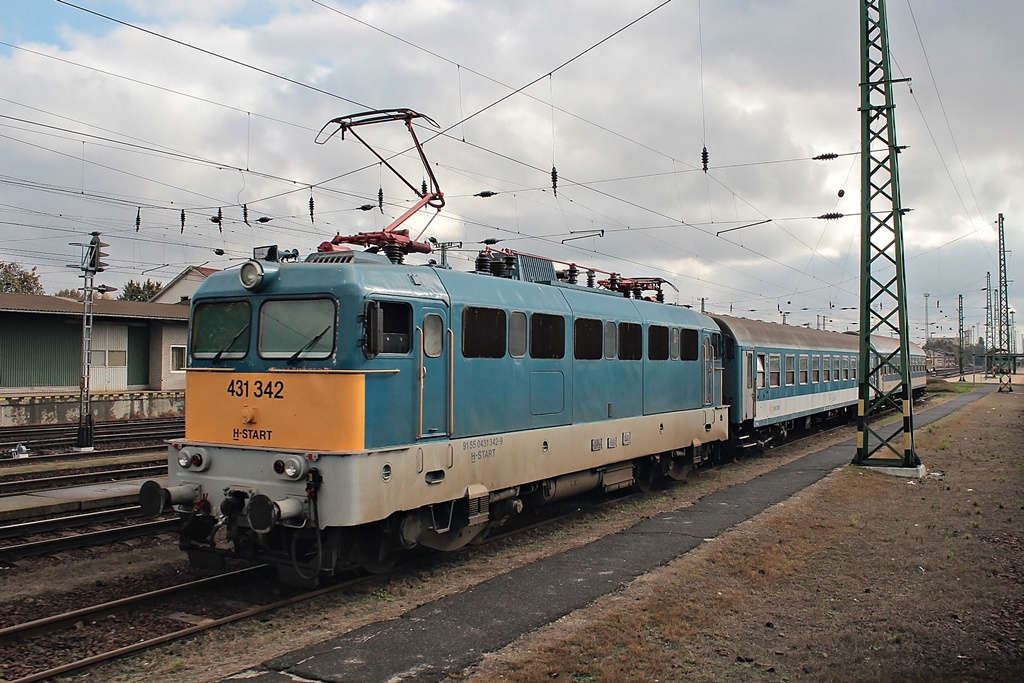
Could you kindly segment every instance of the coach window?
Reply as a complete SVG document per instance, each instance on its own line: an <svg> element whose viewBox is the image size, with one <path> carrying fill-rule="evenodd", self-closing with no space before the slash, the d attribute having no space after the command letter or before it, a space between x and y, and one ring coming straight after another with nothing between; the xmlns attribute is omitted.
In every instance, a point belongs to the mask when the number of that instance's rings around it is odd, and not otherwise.
<svg viewBox="0 0 1024 683"><path fill-rule="evenodd" d="M604 326L602 320L579 318L574 321L574 358L578 360L597 360L602 358L603 354L602 345Z"/></svg>
<svg viewBox="0 0 1024 683"><path fill-rule="evenodd" d="M840 381L840 356L833 356L833 364L832 377L833 381Z"/></svg>
<svg viewBox="0 0 1024 683"><path fill-rule="evenodd" d="M799 356L799 384L808 384L808 356L803 354Z"/></svg>
<svg viewBox="0 0 1024 683"><path fill-rule="evenodd" d="M851 380L857 380L857 366L858 360L855 358L851 358L850 371L850 376Z"/></svg>
<svg viewBox="0 0 1024 683"><path fill-rule="evenodd" d="M651 325L648 330L648 360L668 360L669 356L669 331L667 327Z"/></svg>
<svg viewBox="0 0 1024 683"><path fill-rule="evenodd" d="M463 311L462 353L465 358L504 358L506 349L506 314L504 310L499 309L476 307L466 307Z"/></svg>
<svg viewBox="0 0 1024 683"><path fill-rule="evenodd" d="M618 346L617 342L618 336L616 323L611 321L604 322L604 355L605 359L612 360L616 358L617 350Z"/></svg>
<svg viewBox="0 0 1024 683"><path fill-rule="evenodd" d="M564 357L565 351L565 319L559 315L533 313L530 320L530 358L537 358L560 359Z"/></svg>
<svg viewBox="0 0 1024 683"><path fill-rule="evenodd" d="M239 359L244 357L249 349L251 329L251 306L246 300L232 302L197 303L193 314L191 329L192 354L195 358L210 359L215 362L224 359Z"/></svg>
<svg viewBox="0 0 1024 683"><path fill-rule="evenodd" d="M769 387L779 387L781 384L781 356L778 354L769 354Z"/></svg>
<svg viewBox="0 0 1024 683"><path fill-rule="evenodd" d="M696 361L699 357L699 334L697 329L682 329L680 343L680 359L686 361Z"/></svg>
<svg viewBox="0 0 1024 683"><path fill-rule="evenodd" d="M820 362L821 358L817 355L813 355L811 358L811 379L812 383L819 383L820 379Z"/></svg>
<svg viewBox="0 0 1024 683"><path fill-rule="evenodd" d="M787 354L785 357L785 381L787 386L791 386L795 385L796 363L796 357L792 354Z"/></svg>
<svg viewBox="0 0 1024 683"><path fill-rule="evenodd" d="M766 361L765 354L757 354L757 388L765 388L766 370Z"/></svg>
<svg viewBox="0 0 1024 683"><path fill-rule="evenodd" d="M824 355L822 357L822 370L823 368L822 381L825 382L830 382L830 367L831 361L830 356Z"/></svg>
<svg viewBox="0 0 1024 683"><path fill-rule="evenodd" d="M527 318L524 312L515 311L510 314L509 325L509 354L514 358L521 358L525 357L527 348Z"/></svg>
<svg viewBox="0 0 1024 683"><path fill-rule="evenodd" d="M266 301L260 309L260 320L258 342L259 355L264 358L297 360L302 359L325 359L333 353L335 337L336 306L332 299L319 299ZM404 326L411 325L410 311L406 311Z"/></svg>
<svg viewBox="0 0 1024 683"><path fill-rule="evenodd" d="M850 380L850 361L849 357L844 356L842 360L842 380Z"/></svg>

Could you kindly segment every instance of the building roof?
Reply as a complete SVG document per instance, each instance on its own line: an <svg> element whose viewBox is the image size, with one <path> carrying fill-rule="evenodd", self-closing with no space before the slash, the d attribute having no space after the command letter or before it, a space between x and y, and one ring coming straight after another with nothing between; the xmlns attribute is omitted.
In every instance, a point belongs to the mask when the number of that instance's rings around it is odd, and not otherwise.
<svg viewBox="0 0 1024 683"><path fill-rule="evenodd" d="M188 321L189 305L180 305L156 304L145 302L123 301L107 299L94 299L94 316L106 318L119 318L143 320ZM77 300L48 296L14 293L0 293L0 313L11 312L68 315L83 315L83 303Z"/></svg>
<svg viewBox="0 0 1024 683"><path fill-rule="evenodd" d="M198 287L200 283L210 275L220 271L218 269L201 266L188 266L157 292L150 301L154 303L166 303L177 304L191 296Z"/></svg>

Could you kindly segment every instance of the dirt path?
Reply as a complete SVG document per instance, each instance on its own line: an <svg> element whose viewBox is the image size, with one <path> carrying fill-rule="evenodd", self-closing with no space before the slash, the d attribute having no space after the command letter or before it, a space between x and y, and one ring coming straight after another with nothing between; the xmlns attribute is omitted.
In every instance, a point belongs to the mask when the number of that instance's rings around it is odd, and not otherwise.
<svg viewBox="0 0 1024 683"><path fill-rule="evenodd" d="M923 480L906 480L859 468L845 468L780 505L616 593L496 653L462 678L474 681L718 681L722 680L1019 681L1024 674L1024 392L989 395L916 434L918 452L931 474Z"/></svg>

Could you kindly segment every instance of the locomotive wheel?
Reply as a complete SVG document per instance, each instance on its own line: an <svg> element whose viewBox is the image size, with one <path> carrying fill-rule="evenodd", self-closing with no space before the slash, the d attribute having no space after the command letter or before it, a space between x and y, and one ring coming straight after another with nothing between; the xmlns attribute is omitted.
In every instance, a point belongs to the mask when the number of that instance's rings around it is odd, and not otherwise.
<svg viewBox="0 0 1024 683"><path fill-rule="evenodd" d="M660 467L656 467L654 463L648 457L634 462L634 469L633 473L636 486L643 492L646 493L652 490L658 478L660 471Z"/></svg>
<svg viewBox="0 0 1024 683"><path fill-rule="evenodd" d="M353 542L353 553L355 562L366 571L372 574L380 574L391 570L396 564L399 554L399 549L395 540L391 534L386 533L387 526L374 524L360 529L354 533Z"/></svg>

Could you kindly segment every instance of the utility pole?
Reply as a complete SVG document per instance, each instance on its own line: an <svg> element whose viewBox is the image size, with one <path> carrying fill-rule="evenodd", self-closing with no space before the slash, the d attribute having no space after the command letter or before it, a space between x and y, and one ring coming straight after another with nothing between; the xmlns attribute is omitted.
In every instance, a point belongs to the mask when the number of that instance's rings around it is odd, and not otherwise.
<svg viewBox="0 0 1024 683"><path fill-rule="evenodd" d="M958 297L959 321L959 332L958 336L959 342L959 352L958 356L959 368L959 382L965 382L964 369L964 324L963 301L963 296L961 293Z"/></svg>
<svg viewBox="0 0 1024 683"><path fill-rule="evenodd" d="M885 0L860 0L861 71L861 242L860 349L858 383L858 440L854 464L915 468L921 465L915 450L912 393L910 378L909 330L902 220L907 210L902 205L899 186L898 155L903 149L897 145L892 84L906 79L894 80L891 75ZM885 435L873 423L886 409L895 409L904 417L894 432ZM899 338L899 345L893 351L882 351L875 347L874 336ZM900 381L887 388L882 379L888 367L899 367ZM883 457L873 457L881 451Z"/></svg>
<svg viewBox="0 0 1024 683"><path fill-rule="evenodd" d="M990 350L994 349L993 340L992 336L994 331L991 275L990 271L986 273L986 304L985 343L984 347L985 353L985 376L994 375L994 357L990 354Z"/></svg>
<svg viewBox="0 0 1024 683"><path fill-rule="evenodd" d="M1006 268L1006 255L1003 213L998 213L998 248L999 270L997 305L997 332L998 344L996 353L998 366L997 375L999 382L998 392L1013 392L1010 370L1011 358L1011 338L1008 293L1008 284Z"/></svg>
<svg viewBox="0 0 1024 683"><path fill-rule="evenodd" d="M93 451L93 421L91 412L90 391L94 295L94 291L106 292L114 289L101 285L98 289L94 287L94 275L105 270L107 264L101 260L108 255L101 249L109 245L99 240L101 232L92 232L90 242L86 244L72 243L73 246L83 246L83 257L79 267L83 272L83 288L82 371L80 382L80 410L77 437L74 451Z"/></svg>

